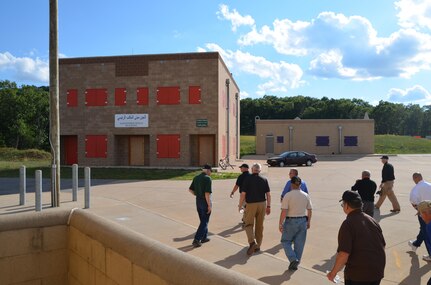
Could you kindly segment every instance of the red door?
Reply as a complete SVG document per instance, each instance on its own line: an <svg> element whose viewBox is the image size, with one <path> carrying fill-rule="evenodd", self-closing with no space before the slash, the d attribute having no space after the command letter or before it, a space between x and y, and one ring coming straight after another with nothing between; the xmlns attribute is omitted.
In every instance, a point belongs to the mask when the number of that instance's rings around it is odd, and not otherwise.
<svg viewBox="0 0 431 285"><path fill-rule="evenodd" d="M65 145L64 143L65 149L65 163L66 165L70 165L77 164L78 162L78 141L77 136L66 136L65 139Z"/></svg>

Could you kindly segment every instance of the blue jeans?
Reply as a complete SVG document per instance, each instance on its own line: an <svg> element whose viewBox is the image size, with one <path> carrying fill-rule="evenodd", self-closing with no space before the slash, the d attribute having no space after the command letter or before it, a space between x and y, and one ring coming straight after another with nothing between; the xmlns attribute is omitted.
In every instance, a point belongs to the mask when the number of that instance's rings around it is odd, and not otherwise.
<svg viewBox="0 0 431 285"><path fill-rule="evenodd" d="M282 235L281 240L285 253L287 257L290 262L295 261L295 260L300 261L303 251L305 245L307 230L307 220L304 216L300 218L287 218L284 223Z"/></svg>
<svg viewBox="0 0 431 285"><path fill-rule="evenodd" d="M418 219L420 226L420 230L416 238L416 241L413 242L413 245L419 248L424 240L427 251L429 255L431 254L430 249L431 251L431 246L429 241L427 237L426 226L426 224L420 216L418 214Z"/></svg>
<svg viewBox="0 0 431 285"><path fill-rule="evenodd" d="M205 199L206 198L196 198L196 205L198 214L200 221L200 223L194 238L196 240L201 241L207 238L208 230L208 224L210 216L211 213L207 214L208 209L208 205Z"/></svg>

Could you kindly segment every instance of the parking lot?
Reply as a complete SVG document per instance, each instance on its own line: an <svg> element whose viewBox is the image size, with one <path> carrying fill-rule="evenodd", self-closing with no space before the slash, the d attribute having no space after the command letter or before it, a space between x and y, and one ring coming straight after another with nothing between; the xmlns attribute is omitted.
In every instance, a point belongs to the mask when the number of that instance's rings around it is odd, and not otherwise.
<svg viewBox="0 0 431 285"><path fill-rule="evenodd" d="M300 270L293 273L287 271L288 262L280 243L280 235L278 228L280 194L288 178L289 167L268 167L264 165L262 174L268 178L273 199L272 212L265 220L264 239L262 246L262 253L247 258L245 252L247 241L245 233L241 228L240 222L241 216L237 211L238 193L232 200L229 196L235 180L218 180L213 182L213 212L210 220L209 229L212 235L212 241L197 249L190 247L198 221L193 198L187 190L191 181L112 181L92 187L91 204L90 211L105 217L178 249L217 264L243 273L270 284L330 284L324 275L332 267L336 253L338 229L345 217L339 202L342 193L351 187L360 176L362 170L367 169L371 172L371 178L380 184L382 164L378 156L318 156L318 162L310 167L302 166L298 168L300 177L307 182L314 209ZM387 262L383 284L403 284L414 285L425 284L430 276L431 265L420 259L427 252L423 246L417 250L417 254L409 252L408 241L417 235L419 227L415 213L409 202L409 192L414 185L411 176L414 171L420 171L426 180L431 181L431 155L400 155L390 157L389 162L394 165L396 178L394 189L401 206L401 212L397 214L390 213L391 205L388 199L374 217L381 224L387 245L386 250ZM28 203L25 207L17 205L17 194L0 195L0 214L9 214L33 210L31 204L32 194L28 194ZM64 190L61 195L62 207L83 207L83 190L80 190L78 202L71 202L70 190ZM259 162L265 164L265 157L255 156L246 158L234 164ZM44 193L44 204L49 207L49 193ZM0 179L0 189L6 187L4 181Z"/></svg>

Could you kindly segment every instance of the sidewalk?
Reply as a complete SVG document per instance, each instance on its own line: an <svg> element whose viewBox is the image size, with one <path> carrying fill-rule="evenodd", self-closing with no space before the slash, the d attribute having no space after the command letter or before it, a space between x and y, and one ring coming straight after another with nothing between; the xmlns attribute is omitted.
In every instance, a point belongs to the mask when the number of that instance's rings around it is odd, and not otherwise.
<svg viewBox="0 0 431 285"><path fill-rule="evenodd" d="M381 164L377 157L365 157L350 162L340 161L320 162L312 167L299 167L300 174L308 183L313 203L313 217L311 227L308 233L303 259L298 272L287 272L288 262L279 241L281 236L277 229L279 214L279 196L285 182L289 168L264 168L264 175L269 178L273 201L272 213L265 220L264 240L261 253L246 257L247 238L239 223L241 218L236 209L238 195L230 200L229 195L235 180L218 180L213 182L213 210L209 226L211 241L198 248L194 249L191 245L198 221L193 198L187 190L191 181L112 181L108 184L100 184L92 187L90 211L180 250L227 268L240 272L269 284L332 284L325 278L325 272L332 267L335 257L338 229L345 216L338 202L343 191L351 186L362 170L366 168L372 172L372 178L379 182ZM415 238L419 228L413 208L409 205L408 194L413 186L411 179L411 168L420 171L428 178L431 174L430 157L398 156L391 159L395 167L397 180L395 190L402 209L400 214L389 213L390 204L387 200L375 217L380 223L387 243L386 252L387 260L384 279L382 285L398 284L415 285L425 284L431 276L431 265L420 259L425 252L424 247L419 248L416 253L408 252L407 240ZM18 195L0 195L0 215L25 211L34 211L34 194L30 192L27 196L27 206L18 206ZM62 207L84 207L82 187L78 196L78 202L71 202L70 189L61 193ZM47 208L50 203L50 192L44 192L44 202Z"/></svg>

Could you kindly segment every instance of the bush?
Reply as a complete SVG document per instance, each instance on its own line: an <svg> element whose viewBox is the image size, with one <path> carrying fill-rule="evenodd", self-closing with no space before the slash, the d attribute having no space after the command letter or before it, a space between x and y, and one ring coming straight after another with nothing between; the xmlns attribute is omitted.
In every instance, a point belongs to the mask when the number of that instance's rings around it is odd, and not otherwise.
<svg viewBox="0 0 431 285"><path fill-rule="evenodd" d="M16 161L37 160L47 160L51 159L51 154L48 152L41 150L34 149L20 150L13 148L0 148L0 160L7 161Z"/></svg>

